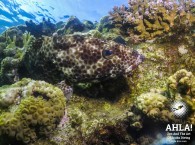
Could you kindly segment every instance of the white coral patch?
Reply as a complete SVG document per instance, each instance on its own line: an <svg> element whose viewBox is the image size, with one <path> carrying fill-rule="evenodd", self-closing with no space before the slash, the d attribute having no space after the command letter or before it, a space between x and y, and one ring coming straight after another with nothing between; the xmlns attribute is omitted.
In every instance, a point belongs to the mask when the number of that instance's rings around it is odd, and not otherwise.
<svg viewBox="0 0 195 145"><path fill-rule="evenodd" d="M184 47L186 46L182 45L178 47L178 50L181 55L185 54L189 51Z"/></svg>

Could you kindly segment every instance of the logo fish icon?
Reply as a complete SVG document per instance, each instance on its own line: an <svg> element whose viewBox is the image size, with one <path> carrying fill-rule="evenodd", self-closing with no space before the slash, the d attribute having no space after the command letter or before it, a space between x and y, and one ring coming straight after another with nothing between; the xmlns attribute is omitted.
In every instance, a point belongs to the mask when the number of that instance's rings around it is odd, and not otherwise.
<svg viewBox="0 0 195 145"><path fill-rule="evenodd" d="M176 111L181 109L185 106L181 105L178 105L180 106L177 106L177 108L173 108L173 111Z"/></svg>
<svg viewBox="0 0 195 145"><path fill-rule="evenodd" d="M188 108L188 107L186 103L182 101L177 101L173 102L173 104L171 106L171 110L175 116L181 118L185 116L186 114L187 116Z"/></svg>

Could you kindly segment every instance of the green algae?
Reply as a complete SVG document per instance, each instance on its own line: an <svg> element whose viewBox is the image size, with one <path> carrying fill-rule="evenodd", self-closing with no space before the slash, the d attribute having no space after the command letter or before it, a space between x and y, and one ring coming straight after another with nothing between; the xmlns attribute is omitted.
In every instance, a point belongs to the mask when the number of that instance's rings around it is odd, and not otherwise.
<svg viewBox="0 0 195 145"><path fill-rule="evenodd" d="M2 49L0 67L0 79L1 77L0 84L2 85L9 84L13 83L19 79L19 75L18 71L23 67L23 60L27 50L29 47L33 38L30 34L31 33L25 33L21 36L16 36L15 32L14 30L13 35L10 31L12 38L8 35L5 36L6 41L1 43L2 45L1 49ZM22 45L18 45L19 42ZM8 29L8 31L7 34L9 31Z"/></svg>

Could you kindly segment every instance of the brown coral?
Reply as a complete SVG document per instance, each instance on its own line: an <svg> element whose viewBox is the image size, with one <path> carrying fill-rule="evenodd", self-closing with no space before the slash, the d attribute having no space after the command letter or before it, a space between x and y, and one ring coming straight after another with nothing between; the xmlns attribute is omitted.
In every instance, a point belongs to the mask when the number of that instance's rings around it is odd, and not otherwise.
<svg viewBox="0 0 195 145"><path fill-rule="evenodd" d="M191 11L193 3L192 1L179 2L176 0L168 0L166 1L162 0L162 1L158 0L152 1L154 0L129 0L129 7L125 7L124 5L120 7L114 7L113 11L109 13L112 21L115 25L117 27L121 30L121 34L126 35L132 37L138 37L138 39L143 40L149 40L155 38L159 36L164 36L167 34L172 35L190 31L191 28L194 27L195 21L195 17L193 13Z"/></svg>
<svg viewBox="0 0 195 145"><path fill-rule="evenodd" d="M159 93L149 92L147 93L141 94L140 96L136 98L135 103L136 108L137 108L143 112L144 114L150 118L151 118L162 121L167 121L174 120L173 114L168 110L169 106L168 99L164 96Z"/></svg>
<svg viewBox="0 0 195 145"><path fill-rule="evenodd" d="M168 85L169 89L173 96L174 98L176 94L174 93L178 92L182 95L188 95L192 97L194 97L195 95L195 76L191 73L193 72L188 72L187 70L184 69L177 71L174 75L169 77L168 81Z"/></svg>

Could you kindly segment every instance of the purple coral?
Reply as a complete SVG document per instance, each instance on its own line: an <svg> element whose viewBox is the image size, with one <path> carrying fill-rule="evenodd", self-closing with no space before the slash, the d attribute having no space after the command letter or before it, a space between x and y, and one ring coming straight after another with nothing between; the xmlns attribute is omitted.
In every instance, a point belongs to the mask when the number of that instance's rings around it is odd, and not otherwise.
<svg viewBox="0 0 195 145"><path fill-rule="evenodd" d="M132 37L132 35L136 35L142 40L146 40L155 38L159 36L163 36L171 32L171 34L190 31L191 27L191 26L195 24L195 17L193 12L191 12L195 4L190 0L184 1L180 0L129 0L128 3L128 7L123 6L119 7L114 7L113 11L110 14L111 21L121 30L121 34Z"/></svg>

